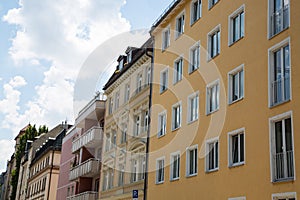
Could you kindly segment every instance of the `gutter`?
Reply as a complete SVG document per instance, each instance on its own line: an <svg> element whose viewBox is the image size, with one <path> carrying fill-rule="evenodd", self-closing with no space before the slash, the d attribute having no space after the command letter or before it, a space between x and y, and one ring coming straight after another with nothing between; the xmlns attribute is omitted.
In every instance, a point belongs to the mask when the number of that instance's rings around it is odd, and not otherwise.
<svg viewBox="0 0 300 200"><path fill-rule="evenodd" d="M148 181L148 170L149 164L148 166L149 156L149 150L150 134L150 130L151 126L149 126L151 122L151 112L152 100L153 82L153 78L154 60L154 39L152 36L152 43L153 41L152 48L152 55L148 54L149 50L146 50L146 55L150 57L151 57L151 76L149 100L149 117L147 134L146 151L146 162L145 171L144 188L144 195L143 199L145 200L147 199Z"/></svg>

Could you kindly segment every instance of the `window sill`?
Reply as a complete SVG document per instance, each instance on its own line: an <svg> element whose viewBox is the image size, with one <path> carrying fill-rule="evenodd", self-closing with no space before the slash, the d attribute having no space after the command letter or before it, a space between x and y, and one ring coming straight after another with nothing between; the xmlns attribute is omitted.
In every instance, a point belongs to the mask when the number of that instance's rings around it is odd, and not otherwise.
<svg viewBox="0 0 300 200"><path fill-rule="evenodd" d="M194 177L198 175L197 173L193 174L190 174L186 175L186 178L190 178Z"/></svg>
<svg viewBox="0 0 300 200"><path fill-rule="evenodd" d="M193 25L197 23L201 18L201 15L199 18L192 22L191 20L190 26L193 27Z"/></svg>
<svg viewBox="0 0 300 200"><path fill-rule="evenodd" d="M293 176L292 178L288 178L277 180L273 180L272 183L274 184L279 183L290 182L294 182L295 180L295 179Z"/></svg>
<svg viewBox="0 0 300 200"><path fill-rule="evenodd" d="M194 123L199 120L198 119L197 117L196 119L192 120L190 120L186 123L189 125Z"/></svg>
<svg viewBox="0 0 300 200"><path fill-rule="evenodd" d="M162 52L168 51L167 50L170 46L171 45L168 46L164 48L162 48Z"/></svg>
<svg viewBox="0 0 300 200"><path fill-rule="evenodd" d="M170 179L170 183L171 182L179 181L180 178L178 177L176 178L174 178Z"/></svg>
<svg viewBox="0 0 300 200"><path fill-rule="evenodd" d="M211 173L216 172L220 169L218 168L214 168L216 169L207 170L206 173Z"/></svg>
<svg viewBox="0 0 300 200"><path fill-rule="evenodd" d="M213 56L214 57L209 56L207 60L207 62L211 62L209 61L213 60L221 54L219 53Z"/></svg>
<svg viewBox="0 0 300 200"><path fill-rule="evenodd" d="M210 6L209 7L208 9L209 11L214 7L220 2L220 0L218 1L214 4Z"/></svg>
<svg viewBox="0 0 300 200"><path fill-rule="evenodd" d="M276 107L287 103L291 101L291 99L287 99L289 100L282 101L278 103L274 104L272 104L268 107L271 109Z"/></svg>
<svg viewBox="0 0 300 200"><path fill-rule="evenodd" d="M162 135L157 135L157 137L158 139L163 138L166 134L166 133Z"/></svg>
<svg viewBox="0 0 300 200"><path fill-rule="evenodd" d="M156 182L156 185L160 185L164 183L164 181L160 181L162 182Z"/></svg>
<svg viewBox="0 0 300 200"><path fill-rule="evenodd" d="M275 37L288 29L289 29L290 25L288 27L283 29L277 33L273 34L268 37L269 40L273 39Z"/></svg>
<svg viewBox="0 0 300 200"><path fill-rule="evenodd" d="M182 77L180 80L174 81L173 80L173 85L176 85L182 81Z"/></svg>
<svg viewBox="0 0 300 200"><path fill-rule="evenodd" d="M168 89L169 88L166 89L162 91L160 91L160 95L161 95L167 91Z"/></svg>
<svg viewBox="0 0 300 200"><path fill-rule="evenodd" d="M175 36L175 41L179 39L184 33L185 32L180 33L176 31L177 33Z"/></svg>
<svg viewBox="0 0 300 200"><path fill-rule="evenodd" d="M219 108L216 109L216 110L208 112L205 114L208 116L213 114L219 110Z"/></svg>
<svg viewBox="0 0 300 200"><path fill-rule="evenodd" d="M174 132L180 129L182 127L180 126L176 128L174 128L173 127L172 132Z"/></svg>
<svg viewBox="0 0 300 200"><path fill-rule="evenodd" d="M228 166L229 168L233 168L238 167L245 165L245 162L241 162L237 163L234 163Z"/></svg>
<svg viewBox="0 0 300 200"><path fill-rule="evenodd" d="M191 75L192 74L199 69L199 65L198 67L192 70L189 69L188 74Z"/></svg>
<svg viewBox="0 0 300 200"><path fill-rule="evenodd" d="M243 36L241 37L235 41L231 41L228 46L231 47L232 46L244 38L246 36Z"/></svg>
<svg viewBox="0 0 300 200"><path fill-rule="evenodd" d="M227 104L231 105L243 100L245 98L243 97L240 98L233 101L231 101Z"/></svg>

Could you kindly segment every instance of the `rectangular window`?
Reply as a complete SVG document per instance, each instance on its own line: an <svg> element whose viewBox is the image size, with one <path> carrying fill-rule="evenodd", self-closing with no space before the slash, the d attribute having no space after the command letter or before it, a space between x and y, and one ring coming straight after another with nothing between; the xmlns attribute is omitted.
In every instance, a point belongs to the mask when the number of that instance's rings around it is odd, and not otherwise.
<svg viewBox="0 0 300 200"><path fill-rule="evenodd" d="M166 134L166 112L163 112L159 114L158 119L158 137L160 137Z"/></svg>
<svg viewBox="0 0 300 200"><path fill-rule="evenodd" d="M208 0L208 4L209 8L210 9L220 0Z"/></svg>
<svg viewBox="0 0 300 200"><path fill-rule="evenodd" d="M207 86L207 114L214 112L219 109L219 81L215 81L215 82Z"/></svg>
<svg viewBox="0 0 300 200"><path fill-rule="evenodd" d="M292 114L288 113L283 115L276 118L271 119L271 140L272 168L273 180L274 182L279 181L285 181L294 180L294 150L293 141L292 124L291 115Z"/></svg>
<svg viewBox="0 0 300 200"><path fill-rule="evenodd" d="M148 67L146 73L147 81L147 85L150 85L151 83L151 67Z"/></svg>
<svg viewBox="0 0 300 200"><path fill-rule="evenodd" d="M184 14L181 14L180 16L176 18L176 38L177 38L184 33L184 30L185 18Z"/></svg>
<svg viewBox="0 0 300 200"><path fill-rule="evenodd" d="M161 72L160 77L160 93L161 93L168 89L168 69L165 69L165 70Z"/></svg>
<svg viewBox="0 0 300 200"><path fill-rule="evenodd" d="M230 27L229 31L229 45L230 45L237 41L243 37L244 37L245 25L245 21L244 6L241 7L229 16L229 23Z"/></svg>
<svg viewBox="0 0 300 200"><path fill-rule="evenodd" d="M146 165L146 156L142 156L141 172L141 180L144 180L145 179Z"/></svg>
<svg viewBox="0 0 300 200"><path fill-rule="evenodd" d="M172 107L172 130L175 130L181 127L181 103L178 103Z"/></svg>
<svg viewBox="0 0 300 200"><path fill-rule="evenodd" d="M170 29L169 27L165 29L162 33L162 50L164 50L170 46Z"/></svg>
<svg viewBox="0 0 300 200"><path fill-rule="evenodd" d="M170 180L175 180L179 179L180 173L180 154L178 153L171 155L171 159L170 172Z"/></svg>
<svg viewBox="0 0 300 200"><path fill-rule="evenodd" d="M230 104L237 101L242 99L244 96L244 72L243 65L240 66L228 73L228 89L229 93L228 96L229 100L229 104Z"/></svg>
<svg viewBox="0 0 300 200"><path fill-rule="evenodd" d="M132 182L137 182L138 180L138 160L137 159L133 159L132 162L132 174L131 178Z"/></svg>
<svg viewBox="0 0 300 200"><path fill-rule="evenodd" d="M157 184L165 182L164 181L164 159L158 159L156 162L156 182Z"/></svg>
<svg viewBox="0 0 300 200"><path fill-rule="evenodd" d="M144 113L144 123L143 128L144 126L144 131L145 133L148 129L149 123L149 112L147 109Z"/></svg>
<svg viewBox="0 0 300 200"><path fill-rule="evenodd" d="M109 106L108 104L109 108L108 111L109 109L109 114L112 114L113 110L113 100L114 102L113 98L109 98L109 102L108 100L109 104Z"/></svg>
<svg viewBox="0 0 300 200"><path fill-rule="evenodd" d="M192 94L192 95L188 97L188 122L192 122L198 119L199 105L199 92L196 92L198 93Z"/></svg>
<svg viewBox="0 0 300 200"><path fill-rule="evenodd" d="M128 102L130 97L130 84L129 83L125 85L125 96L124 94L125 98L124 102Z"/></svg>
<svg viewBox="0 0 300 200"><path fill-rule="evenodd" d="M270 61L269 60L270 84L270 105L272 106L280 104L289 100L290 100L291 94L290 72L291 68L290 63L290 47L289 43L284 41L286 43L285 44L269 51L269 55Z"/></svg>
<svg viewBox="0 0 300 200"><path fill-rule="evenodd" d="M206 146L206 171L209 172L218 170L219 164L219 144L218 139L213 139L209 141L207 141Z"/></svg>
<svg viewBox="0 0 300 200"><path fill-rule="evenodd" d="M190 147L187 151L186 159L187 158L186 163L186 167L187 171L186 169L187 176L193 176L197 174L198 168L198 147L196 146L192 147Z"/></svg>
<svg viewBox="0 0 300 200"><path fill-rule="evenodd" d="M296 196L297 196L296 192L288 192L290 193L286 193L274 194L272 196L272 200L296 200Z"/></svg>
<svg viewBox="0 0 300 200"><path fill-rule="evenodd" d="M115 109L116 111L119 107L120 94L118 91L115 96Z"/></svg>
<svg viewBox="0 0 300 200"><path fill-rule="evenodd" d="M201 18L201 17L202 1L200 0L194 0L193 2L192 0L191 7L191 24L194 24L197 20Z"/></svg>
<svg viewBox="0 0 300 200"><path fill-rule="evenodd" d="M228 141L229 147L229 166L235 166L244 164L245 158L245 140L244 129L239 129L241 130L238 130L228 133L229 139L229 143Z"/></svg>
<svg viewBox="0 0 300 200"><path fill-rule="evenodd" d="M190 50L190 58L189 73L191 73L197 69L199 68L200 64L200 42L197 42Z"/></svg>
<svg viewBox="0 0 300 200"><path fill-rule="evenodd" d="M271 37L281 32L286 29L290 26L290 20L289 22L290 14L290 1L288 0L269 0L269 37Z"/></svg>
<svg viewBox="0 0 300 200"><path fill-rule="evenodd" d="M183 65L183 60L184 59L180 58L174 62L174 78L173 80L174 84L180 81L181 79L182 81Z"/></svg>
<svg viewBox="0 0 300 200"><path fill-rule="evenodd" d="M134 130L135 136L138 136L140 133L140 128L141 122L140 121L140 117L138 114L136 117L135 115L135 119Z"/></svg>
<svg viewBox="0 0 300 200"><path fill-rule="evenodd" d="M220 54L220 46L221 42L220 33L220 26L217 26L216 28L211 31L208 35L208 44L209 60L212 58L213 58Z"/></svg>
<svg viewBox="0 0 300 200"><path fill-rule="evenodd" d="M125 143L126 142L127 132L127 124L124 124L123 127L121 138L121 144Z"/></svg>
<svg viewBox="0 0 300 200"><path fill-rule="evenodd" d="M113 130L112 133L111 139L111 143L114 147L116 144L117 138L117 134L115 130Z"/></svg>
<svg viewBox="0 0 300 200"><path fill-rule="evenodd" d="M137 93L139 93L142 89L142 74L138 74L137 79Z"/></svg>

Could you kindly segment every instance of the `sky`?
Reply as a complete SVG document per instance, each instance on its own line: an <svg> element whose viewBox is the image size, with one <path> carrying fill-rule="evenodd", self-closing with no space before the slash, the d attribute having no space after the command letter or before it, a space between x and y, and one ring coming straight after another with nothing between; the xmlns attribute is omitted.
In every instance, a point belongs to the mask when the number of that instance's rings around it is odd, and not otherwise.
<svg viewBox="0 0 300 200"><path fill-rule="evenodd" d="M0 0L0 172L5 171L7 161L14 151L15 137L23 127L29 123L39 125L47 125L50 129L65 120L73 124L79 108L88 102L93 96L96 90L100 90L114 68L115 58L121 53L125 51L126 47L142 44L149 35L148 31L152 24L173 0L58 0ZM80 88L77 84L89 80L87 72L95 74L90 64L90 59L101 66L101 81L97 83L93 82L89 85L81 85L85 93L75 92ZM78 81L78 77L85 77L82 82ZM100 59L96 53L102 52ZM115 44L119 48L112 48ZM75 93L79 97L73 98Z"/></svg>

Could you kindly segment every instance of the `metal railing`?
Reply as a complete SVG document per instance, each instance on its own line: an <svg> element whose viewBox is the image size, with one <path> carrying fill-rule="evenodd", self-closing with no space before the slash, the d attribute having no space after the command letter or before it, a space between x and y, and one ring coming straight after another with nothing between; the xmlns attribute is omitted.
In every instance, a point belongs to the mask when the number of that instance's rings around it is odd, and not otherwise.
<svg viewBox="0 0 300 200"><path fill-rule="evenodd" d="M67 200L97 200L98 198L98 192L88 191L90 192L86 192L78 194L73 196L67 197Z"/></svg>
<svg viewBox="0 0 300 200"><path fill-rule="evenodd" d="M271 85L271 96L272 94L271 104L272 106L289 100L290 98L290 77L288 76L289 77L282 78L272 82Z"/></svg>
<svg viewBox="0 0 300 200"><path fill-rule="evenodd" d="M78 150L82 147L89 144L89 143L101 140L102 136L101 137L102 132L103 132L101 127L96 126L94 127L93 127L87 131L82 135L78 138L72 142L72 152L74 152Z"/></svg>
<svg viewBox="0 0 300 200"><path fill-rule="evenodd" d="M95 175L96 174L100 173L100 160L92 158L82 163L77 166L73 167L70 171L69 178L69 180L74 180L80 177L87 177L91 176L91 177Z"/></svg>
<svg viewBox="0 0 300 200"><path fill-rule="evenodd" d="M289 5L285 5L284 7L277 11L272 14L270 18L271 22L270 23L271 29L270 36L272 36L276 34L289 27Z"/></svg>
<svg viewBox="0 0 300 200"><path fill-rule="evenodd" d="M274 155L273 156L274 176L274 181L280 181L288 179L293 179L294 177L294 156L293 151L286 151L288 152L277 153Z"/></svg>

